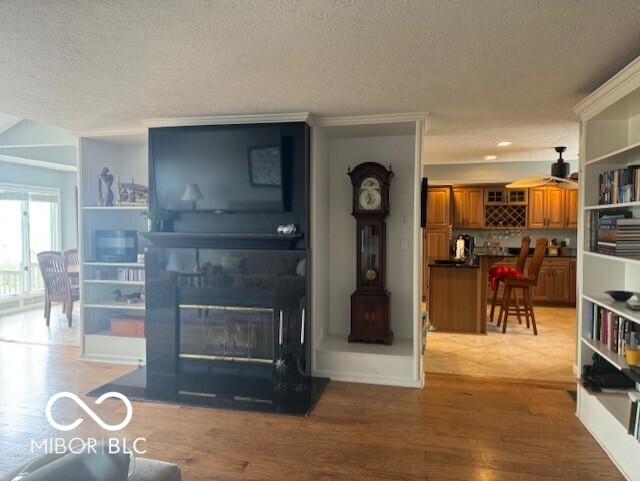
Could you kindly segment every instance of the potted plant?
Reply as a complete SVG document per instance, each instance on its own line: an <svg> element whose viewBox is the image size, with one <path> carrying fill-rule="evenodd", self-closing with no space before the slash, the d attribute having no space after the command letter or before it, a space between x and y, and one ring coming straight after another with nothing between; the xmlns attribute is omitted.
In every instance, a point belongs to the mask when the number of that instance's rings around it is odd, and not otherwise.
<svg viewBox="0 0 640 481"><path fill-rule="evenodd" d="M146 210L140 214L147 219L148 227L148 232L167 232L171 231L172 227L173 214L171 211L164 209L160 209L156 211Z"/></svg>

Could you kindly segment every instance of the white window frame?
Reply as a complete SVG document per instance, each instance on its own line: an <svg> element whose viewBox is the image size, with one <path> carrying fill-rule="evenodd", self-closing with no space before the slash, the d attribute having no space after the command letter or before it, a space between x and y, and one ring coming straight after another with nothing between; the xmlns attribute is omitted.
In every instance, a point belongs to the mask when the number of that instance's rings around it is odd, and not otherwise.
<svg viewBox="0 0 640 481"><path fill-rule="evenodd" d="M51 250L60 250L62 245L61 198L61 189L56 187L8 183L0 182L0 189L12 190L18 192L28 194L43 194L54 195L57 200L57 213L52 218L54 224L53 227L54 232L52 236L53 245ZM29 213L28 202L26 202L26 208L27 215L22 217L22 222L23 236L22 240L23 260L23 272L25 267L24 262L29 263L29 276L23 276L23 293L0 300L0 304L43 295L43 292L32 292L29 277L32 276L30 262L30 244Z"/></svg>

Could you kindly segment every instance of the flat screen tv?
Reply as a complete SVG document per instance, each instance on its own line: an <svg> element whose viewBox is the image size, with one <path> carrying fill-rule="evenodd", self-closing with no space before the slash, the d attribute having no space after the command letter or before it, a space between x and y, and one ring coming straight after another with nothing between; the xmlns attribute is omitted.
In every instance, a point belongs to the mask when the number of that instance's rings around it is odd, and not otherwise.
<svg viewBox="0 0 640 481"><path fill-rule="evenodd" d="M251 212L283 211L283 177L281 135L280 128L272 126L204 126L200 127L182 127L150 129L150 151L154 191L157 208L178 211L196 210L200 211ZM195 200L183 200L187 185L196 184L202 197Z"/></svg>

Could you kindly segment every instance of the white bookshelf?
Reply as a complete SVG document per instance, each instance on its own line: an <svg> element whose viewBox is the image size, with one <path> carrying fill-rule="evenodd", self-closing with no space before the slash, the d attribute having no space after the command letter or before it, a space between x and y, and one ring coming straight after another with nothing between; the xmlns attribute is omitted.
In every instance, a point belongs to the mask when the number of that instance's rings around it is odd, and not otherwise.
<svg viewBox="0 0 640 481"><path fill-rule="evenodd" d="M629 368L623 353L617 353L598 340L592 338L591 325L594 306L599 306L640 326L640 312L629 309L624 302L614 301L604 292L608 290L623 290L640 292L640 260L590 252L590 227L596 222L599 214L606 214L615 209L625 209L631 212L633 217L640 217L640 201L599 205L599 177L602 173L640 164L640 58L638 58L573 109L581 117L580 162L580 199L578 284L580 292L578 307L578 367L581 372L583 365L591 364L594 352L599 354L620 370ZM640 443L627 433L631 401L627 393L615 394L592 393L579 383L578 392L577 415L628 480L640 481L640 471L636 462L640 457ZM640 390L640 385L636 382L635 390Z"/></svg>
<svg viewBox="0 0 640 481"><path fill-rule="evenodd" d="M127 131L109 131L107 136L101 133L87 132L79 134L79 196L81 275L81 293L82 359L95 361L139 364L145 360L146 345L145 339L112 335L109 320L114 317L144 317L146 310L144 302L132 303L115 301L117 289L123 295L144 292L144 263L132 262L96 262L95 236L96 230L135 230L141 233L146 231L147 221L141 214L147 209L147 205L105 206L98 205L98 174L105 165L114 176L113 194L117 197L115 183L119 181L124 183L133 182L148 186L148 133L146 128ZM144 244L138 237L138 252L141 253Z"/></svg>

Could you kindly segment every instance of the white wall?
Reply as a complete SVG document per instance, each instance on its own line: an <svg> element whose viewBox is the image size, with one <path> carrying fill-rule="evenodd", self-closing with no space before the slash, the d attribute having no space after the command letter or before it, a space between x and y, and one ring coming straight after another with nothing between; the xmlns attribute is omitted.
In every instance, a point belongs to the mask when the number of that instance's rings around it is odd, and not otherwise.
<svg viewBox="0 0 640 481"><path fill-rule="evenodd" d="M331 334L349 335L350 329L350 297L356 286L356 220L351 216L352 204L352 186L346 173L349 165L353 167L363 162L374 161L386 166L391 164L395 175L391 182L390 193L390 214L387 220L387 288L391 294L391 327L396 338L413 338L413 254L414 250L412 221L414 212L415 174L415 136L394 136L388 137L330 139L329 155L330 159L330 171L329 175L330 193L329 275L330 281L330 299L329 326ZM407 240L408 250L400 251L401 240ZM403 213L407 220L405 225L402 221Z"/></svg>
<svg viewBox="0 0 640 481"><path fill-rule="evenodd" d="M313 128L311 141L312 155L310 191L311 215L311 244L312 248L310 265L312 274L311 281L312 323L313 327L312 338L313 345L317 347L325 335L329 334L330 279L329 275L330 240L329 236L331 223L330 214L329 141L325 134L318 128ZM315 367L315 349L311 352L314 358L312 363Z"/></svg>

